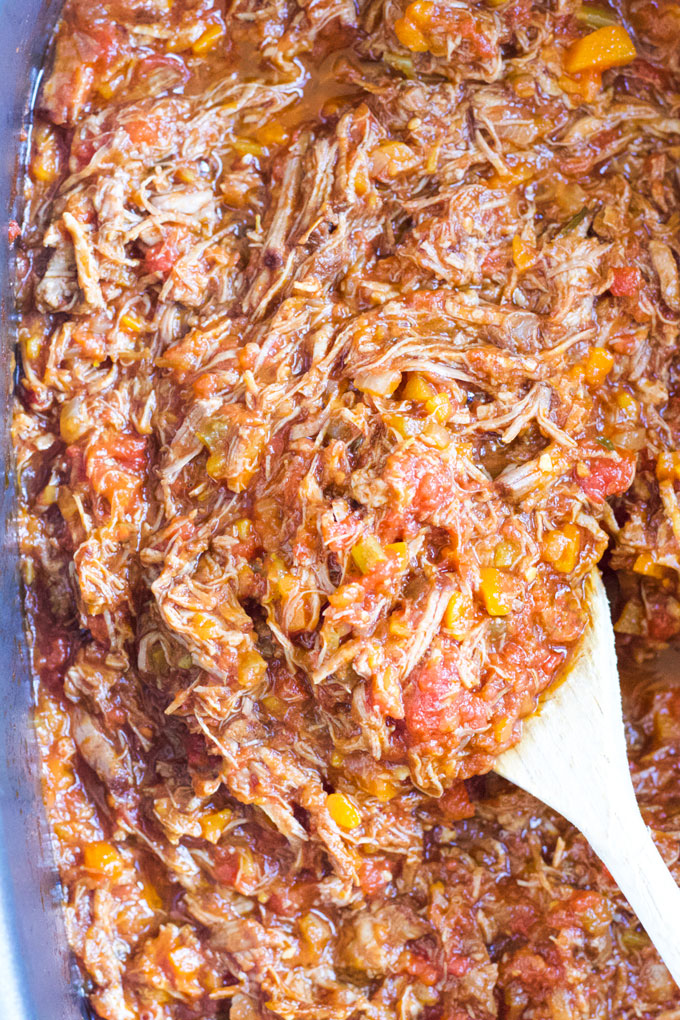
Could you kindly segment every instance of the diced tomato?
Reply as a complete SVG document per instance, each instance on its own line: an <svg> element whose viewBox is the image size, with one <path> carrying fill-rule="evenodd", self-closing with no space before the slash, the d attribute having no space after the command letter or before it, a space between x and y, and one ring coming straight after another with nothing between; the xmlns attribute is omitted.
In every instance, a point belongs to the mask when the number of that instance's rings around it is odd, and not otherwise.
<svg viewBox="0 0 680 1020"><path fill-rule="evenodd" d="M12 220L8 226L8 238L10 245L20 236L21 232L19 225L16 221Z"/></svg>
<svg viewBox="0 0 680 1020"><path fill-rule="evenodd" d="M146 463L146 440L142 437L111 433L96 438L88 447L85 459L86 473L96 493L106 498L112 506L116 503L121 509L127 509L132 499L140 486Z"/></svg>
<svg viewBox="0 0 680 1020"><path fill-rule="evenodd" d="M641 283L641 277L640 270L636 267L613 267L613 280L609 290L614 296L623 297L625 296L630 297L636 296L639 292Z"/></svg>
<svg viewBox="0 0 680 1020"><path fill-rule="evenodd" d="M612 918L612 909L608 899L598 892L591 890L582 890L571 895L568 901L568 906L577 917L582 927L591 934L597 935L602 933L610 925Z"/></svg>
<svg viewBox="0 0 680 1020"><path fill-rule="evenodd" d="M483 261L481 267L482 274L485 276L492 276L496 273L503 271L507 266L509 259L509 254L501 249L495 249L488 252Z"/></svg>
<svg viewBox="0 0 680 1020"><path fill-rule="evenodd" d="M156 138L156 127L154 123L147 119L139 118L141 119L127 121L125 124L125 129L131 140L136 146L145 145L152 145Z"/></svg>
<svg viewBox="0 0 680 1020"><path fill-rule="evenodd" d="M458 724L458 713L453 711L451 696L455 690L460 690L460 679L455 663L450 659L434 666L426 664L415 672L405 698L405 719L408 730L415 735L423 737L453 730Z"/></svg>
<svg viewBox="0 0 680 1020"><path fill-rule="evenodd" d="M549 913L548 918L550 926L558 929L576 925L593 935L600 935L607 929L612 919L612 910L608 899L598 892L591 890L577 890L571 894L568 900L556 903Z"/></svg>
<svg viewBox="0 0 680 1020"><path fill-rule="evenodd" d="M239 852L230 848L220 847L216 847L214 851L214 858L215 862L213 868L214 875L217 880L229 886L233 887L236 881L241 865L241 860Z"/></svg>
<svg viewBox="0 0 680 1020"><path fill-rule="evenodd" d="M114 22L107 23L101 22L87 27L87 35L79 37L79 47L84 59L94 62L100 72L110 68L116 64L120 56L123 38Z"/></svg>
<svg viewBox="0 0 680 1020"><path fill-rule="evenodd" d="M474 807L470 802L465 784L461 782L454 785L443 794L439 800L439 805L441 809L447 817L453 820L460 820L473 817L475 813Z"/></svg>
<svg viewBox="0 0 680 1020"><path fill-rule="evenodd" d="M484 22L480 19L476 18L465 12L449 8L448 6L441 6L444 32L459 35L462 40L467 39L480 58L491 58L494 54L494 44L491 38L487 35Z"/></svg>
<svg viewBox="0 0 680 1020"><path fill-rule="evenodd" d="M193 390L197 398L201 399L212 396L218 391L221 383L220 377L215 373L208 373L199 377L193 384Z"/></svg>
<svg viewBox="0 0 680 1020"><path fill-rule="evenodd" d="M458 953L451 953L447 958L447 971L449 975L456 977L461 977L470 969L472 962L468 956Z"/></svg>
<svg viewBox="0 0 680 1020"><path fill-rule="evenodd" d="M650 639L658 641L669 641L680 632L680 621L674 615L669 612L665 601L658 601L653 604L648 601L648 632Z"/></svg>
<svg viewBox="0 0 680 1020"><path fill-rule="evenodd" d="M163 363L172 369L180 382L184 381L185 377L198 369L214 344L214 340L208 335L200 330L192 330L176 344L166 350L163 355ZM154 249L148 249L146 260L146 266L149 271L169 271L162 268L165 264L165 256L149 258ZM202 376L201 379L210 379L212 376ZM150 268L151 261L158 268ZM172 263L168 268L172 269Z"/></svg>
<svg viewBox="0 0 680 1020"><path fill-rule="evenodd" d="M425 985L431 986L437 983L441 976L441 972L440 967L423 953L419 952L419 945L416 943L411 950L407 950L402 956L400 962L402 962L403 968L407 973L415 977Z"/></svg>
<svg viewBox="0 0 680 1020"><path fill-rule="evenodd" d="M424 739L451 732L460 725L481 728L488 721L492 708L487 702L462 687L456 660L459 653L454 641L446 644L447 654L442 658L427 659L423 665L415 670L404 700L405 720L408 731L417 738Z"/></svg>
<svg viewBox="0 0 680 1020"><path fill-rule="evenodd" d="M110 450L118 461L125 464L136 471L140 471L145 467L146 439L140 436L122 435L117 435L111 439Z"/></svg>
<svg viewBox="0 0 680 1020"><path fill-rule="evenodd" d="M563 968L558 954L558 950L554 947L542 946L540 954L527 945L515 951L505 966L505 973L507 978L517 978L530 990L534 993L548 989L559 983L563 977Z"/></svg>
<svg viewBox="0 0 680 1020"><path fill-rule="evenodd" d="M422 522L441 511L442 506L447 505L459 491L452 468L437 451L408 448L397 451L389 458L385 478L395 497L392 513L395 525L399 519L410 517Z"/></svg>
<svg viewBox="0 0 680 1020"><path fill-rule="evenodd" d="M516 689L518 693L522 682L520 678L534 677L540 680L541 675L545 678L550 678L564 659L565 651L547 648L542 643L527 639L523 644L509 638L498 652L492 653L491 660L502 672L511 671L518 679ZM527 636L531 633L528 614L524 618L527 628Z"/></svg>
<svg viewBox="0 0 680 1020"><path fill-rule="evenodd" d="M359 880L361 888L365 895L371 897L382 891L390 882L392 878L392 862L387 858L381 855L377 855L363 861L359 868Z"/></svg>
<svg viewBox="0 0 680 1020"><path fill-rule="evenodd" d="M158 273L165 278L169 275L177 261L186 251L188 247L188 235L186 231L181 231L177 228L170 228L165 234L162 240L149 248L146 252L144 260L144 270L149 273Z"/></svg>
<svg viewBox="0 0 680 1020"><path fill-rule="evenodd" d="M509 30L514 32L518 29L524 28L530 23L532 6L530 0L515 0L503 11L503 19Z"/></svg>
<svg viewBox="0 0 680 1020"><path fill-rule="evenodd" d="M622 457L617 460L595 457L588 461L589 474L584 478L579 478L582 489L589 498L597 502L602 502L609 496L625 492L632 484L635 474L635 459L631 457Z"/></svg>
<svg viewBox="0 0 680 1020"><path fill-rule="evenodd" d="M121 125L125 130L134 146L141 148L147 147L153 150L167 148L176 133L176 121L173 117L171 108L149 112L122 120Z"/></svg>
<svg viewBox="0 0 680 1020"><path fill-rule="evenodd" d="M314 882L308 882L298 881L291 885L285 886L272 894L267 901L267 907L279 916L288 917L294 917L306 912L313 906L318 894L318 885Z"/></svg>

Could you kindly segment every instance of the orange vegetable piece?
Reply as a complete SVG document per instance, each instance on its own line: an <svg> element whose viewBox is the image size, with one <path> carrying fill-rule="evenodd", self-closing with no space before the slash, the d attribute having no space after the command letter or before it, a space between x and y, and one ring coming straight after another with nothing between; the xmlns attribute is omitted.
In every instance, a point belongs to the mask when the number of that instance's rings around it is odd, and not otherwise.
<svg viewBox="0 0 680 1020"><path fill-rule="evenodd" d="M672 480L676 480L680 479L680 451L669 451L659 454L657 459L656 470L656 476L659 481Z"/></svg>
<svg viewBox="0 0 680 1020"><path fill-rule="evenodd" d="M110 843L106 841L97 841L85 845L83 852L83 862L86 869L114 879L119 879L123 871L123 861L117 849Z"/></svg>
<svg viewBox="0 0 680 1020"><path fill-rule="evenodd" d="M564 63L565 70L570 74L577 74L581 72L594 70L601 71L616 67L624 66L632 62L637 57L635 47L626 29L618 25L613 25L600 28L586 36L575 41L566 52Z"/></svg>
<svg viewBox="0 0 680 1020"><path fill-rule="evenodd" d="M402 45L413 52L426 52L428 49L428 44L423 34L417 26L406 17L401 17L395 22L394 28L397 38Z"/></svg>
<svg viewBox="0 0 680 1020"><path fill-rule="evenodd" d="M433 0L414 0L408 6L406 12L406 17L413 23L420 28L427 27L431 21L435 6Z"/></svg>
<svg viewBox="0 0 680 1020"><path fill-rule="evenodd" d="M536 254L535 249L520 238L519 236L515 235L512 240L512 253L513 261L517 269L522 271L530 267L534 263Z"/></svg>
<svg viewBox="0 0 680 1020"><path fill-rule="evenodd" d="M581 542L581 533L579 528L571 523L567 523L560 529L551 530L546 534L543 545L543 558L559 572L567 574L572 572L577 565Z"/></svg>
<svg viewBox="0 0 680 1020"><path fill-rule="evenodd" d="M640 270L636 267L630 266L612 267L613 278L610 290L612 295L621 297L625 296L630 297L636 296L639 292L642 280Z"/></svg>
<svg viewBox="0 0 680 1020"><path fill-rule="evenodd" d="M224 34L224 30L222 26L218 24L214 24L206 28L192 46L192 50L195 55L201 56L210 51Z"/></svg>
<svg viewBox="0 0 680 1020"><path fill-rule="evenodd" d="M358 810L344 794L340 793L330 793L326 799L326 805L331 817L336 824L341 827L350 830L355 828L361 823L361 817Z"/></svg>
<svg viewBox="0 0 680 1020"><path fill-rule="evenodd" d="M418 161L412 149L404 143L396 141L388 141L382 143L370 152L369 156L371 176L381 178L392 178L406 172L414 167Z"/></svg>
<svg viewBox="0 0 680 1020"><path fill-rule="evenodd" d="M503 573L495 567L482 567L480 571L480 586L479 591L488 614L495 617L508 615L511 610L511 604L510 597L504 589L503 578Z"/></svg>
<svg viewBox="0 0 680 1020"><path fill-rule="evenodd" d="M614 365L615 358L613 354L603 348L597 347L590 350L584 366L584 373L587 383L591 386L601 386Z"/></svg>
<svg viewBox="0 0 680 1020"><path fill-rule="evenodd" d="M644 576L653 577L661 580L667 576L667 569L653 561L651 554L645 552L638 555L635 560L633 566L633 571Z"/></svg>

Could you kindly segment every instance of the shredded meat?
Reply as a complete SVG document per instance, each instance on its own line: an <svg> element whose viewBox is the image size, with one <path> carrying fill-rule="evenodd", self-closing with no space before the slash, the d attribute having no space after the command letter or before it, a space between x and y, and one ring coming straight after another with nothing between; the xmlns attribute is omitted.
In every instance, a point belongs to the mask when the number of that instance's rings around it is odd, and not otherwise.
<svg viewBox="0 0 680 1020"><path fill-rule="evenodd" d="M458 1020L673 1019L680 1009L678 991L600 862L566 822L489 773L497 755L520 739L522 720L565 667L585 628L584 578L606 552L620 587L615 621L622 653L639 663L680 634L680 227L680 21L673 3L630 0L605 8L567 0L234 0L66 0L37 107L18 260L21 370L14 419L21 538L47 810L53 826L70 942L86 977L90 1005L101 1020ZM680 703L674 684L639 664L626 690L632 768L645 815L668 862L680 877L677 791ZM607 58L593 57L594 30L609 38Z"/></svg>

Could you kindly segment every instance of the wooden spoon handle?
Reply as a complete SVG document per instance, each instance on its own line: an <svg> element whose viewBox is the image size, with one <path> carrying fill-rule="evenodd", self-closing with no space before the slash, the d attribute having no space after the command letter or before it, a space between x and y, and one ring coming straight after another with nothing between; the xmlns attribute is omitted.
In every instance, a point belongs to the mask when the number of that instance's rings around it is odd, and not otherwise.
<svg viewBox="0 0 680 1020"><path fill-rule="evenodd" d="M582 832L610 872L640 920L676 982L680 986L680 891L655 847L639 811L630 776L626 750L614 640L607 599L599 574L593 571L589 596L591 623L567 679L552 691L537 714L526 720L523 740L498 758L495 771L557 810Z"/></svg>
<svg viewBox="0 0 680 1020"><path fill-rule="evenodd" d="M640 814L631 784L624 804L623 792L619 786L617 801L617 811L603 814L604 824L590 819L579 826L593 849L603 861L631 906L676 982L680 987L680 942L678 938L680 915L680 890L660 855Z"/></svg>

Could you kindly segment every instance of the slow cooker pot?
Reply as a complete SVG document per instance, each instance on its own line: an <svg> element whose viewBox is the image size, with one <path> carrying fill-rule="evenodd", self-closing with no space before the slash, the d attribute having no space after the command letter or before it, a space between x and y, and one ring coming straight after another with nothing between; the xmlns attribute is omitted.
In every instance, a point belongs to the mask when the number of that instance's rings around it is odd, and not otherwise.
<svg viewBox="0 0 680 1020"><path fill-rule="evenodd" d="M0 257L2 340L2 447L6 466L1 498L3 537L0 578L0 601L3 611L0 639L0 1016L4 1020L78 1020L89 1013L76 995L59 906L59 887L50 855L49 840L38 783L37 753L30 723L31 685L21 611L16 539L12 522L15 504L10 439L10 404L14 373L14 321L12 297L12 257L7 238L8 222L21 218L21 202L14 185L20 179L30 111L49 37L60 5L56 0L0 0L0 65L4 73L0 103L0 151L2 162L0 177Z"/></svg>

